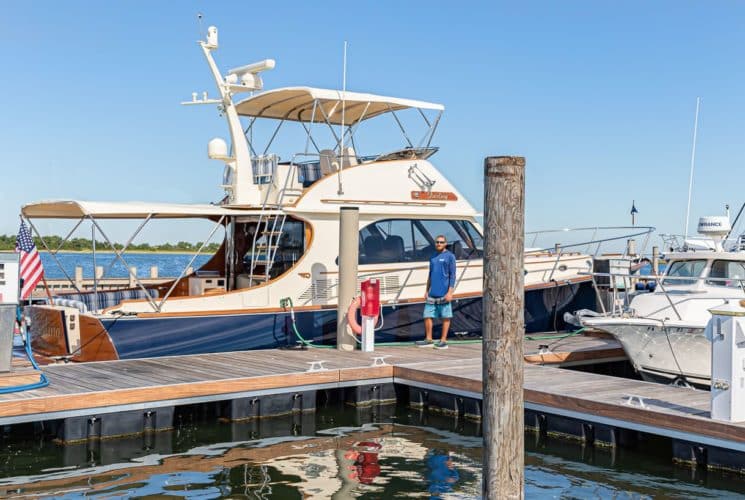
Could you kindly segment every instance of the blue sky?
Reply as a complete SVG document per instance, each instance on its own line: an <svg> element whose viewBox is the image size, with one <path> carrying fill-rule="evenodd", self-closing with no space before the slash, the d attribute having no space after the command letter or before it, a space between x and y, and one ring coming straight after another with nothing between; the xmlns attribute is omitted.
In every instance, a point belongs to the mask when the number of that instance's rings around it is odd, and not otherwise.
<svg viewBox="0 0 745 500"><path fill-rule="evenodd" d="M196 41L199 37L196 12L204 13L204 26L217 25L221 33L217 60L222 70L269 57L277 59L277 69L265 74L266 89L293 84L340 88L342 41L349 40L348 89L444 103L446 111L434 143L442 149L432 160L477 208L482 208L484 156L509 154L526 156L526 229L628 224L632 199L639 210L638 222L679 234L683 230L696 95L702 98L691 228L699 215L720 214L726 202L736 211L745 199L741 185L745 143L744 48L745 4L736 2L640 1L614 2L227 2L33 2L4 3L0 24L0 39L5 47L0 85L0 165L3 175L0 233L16 233L19 207L25 202L53 198L206 202L220 199L221 165L206 158L206 143L214 136L227 136L225 125L213 108L179 106L194 91L215 91ZM147 235L151 241L201 238L165 230Z"/></svg>

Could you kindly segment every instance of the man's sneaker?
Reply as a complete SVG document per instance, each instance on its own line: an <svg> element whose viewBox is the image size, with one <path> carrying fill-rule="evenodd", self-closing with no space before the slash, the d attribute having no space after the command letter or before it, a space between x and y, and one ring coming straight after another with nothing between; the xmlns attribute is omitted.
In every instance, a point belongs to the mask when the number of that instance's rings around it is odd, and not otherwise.
<svg viewBox="0 0 745 500"><path fill-rule="evenodd" d="M421 341L416 341L415 344L418 347L432 347L434 344L432 340L419 340Z"/></svg>
<svg viewBox="0 0 745 500"><path fill-rule="evenodd" d="M435 343L434 343L433 347L436 349L447 349L448 347L448 346L447 342L439 341Z"/></svg>

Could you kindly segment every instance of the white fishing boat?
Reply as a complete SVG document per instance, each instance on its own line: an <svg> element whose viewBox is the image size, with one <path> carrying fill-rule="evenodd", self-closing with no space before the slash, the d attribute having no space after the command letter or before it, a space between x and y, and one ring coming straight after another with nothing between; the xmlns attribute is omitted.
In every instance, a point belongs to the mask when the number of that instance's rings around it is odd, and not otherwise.
<svg viewBox="0 0 745 500"><path fill-rule="evenodd" d="M665 254L666 268L662 276L647 276L645 280L654 283L656 287L648 286L630 295L625 306L600 317L586 317L581 320L583 325L610 333L621 342L634 367L643 378L652 381L671 382L701 386L709 386L711 376L711 345L704 335L704 329L711 316L709 310L730 302L745 299L745 254L741 238L725 241L731 230L729 216L701 217L698 227L701 238L683 238L683 249Z"/></svg>
<svg viewBox="0 0 745 500"><path fill-rule="evenodd" d="M222 246L206 264L189 275L187 266L178 278L158 285L138 285L128 290L82 291L57 297L49 304L35 304L27 308L33 348L40 356L77 361L105 360L279 347L304 342L322 344L335 343L338 287L339 212L342 207L359 207L359 280L375 278L380 281L382 324L375 337L381 342L423 338L422 313L424 290L436 235L445 235L458 262L452 333L480 336L483 262L482 231L474 208L429 160L438 151L431 143L444 109L441 104L362 93L294 86L263 91L262 73L274 67L273 59L221 72L212 56L218 45L216 28L210 28L206 40L199 42L220 95L215 99L195 94L185 105L213 104L226 119L231 142L213 138L208 147L209 157L224 163L224 199L218 204L194 205L142 202L43 201L22 206L22 216L40 236L35 223L40 219L72 219L76 227L90 223L94 237L103 238L113 250L104 222L125 219L142 221L124 248L115 250L115 258L127 268L126 248L145 226L156 220L201 219L215 222L200 252L216 232L224 233ZM563 327L562 312L595 306L594 294L587 273L593 257L567 247L558 251L538 249L525 254L526 330L541 331ZM405 147L382 154L360 154L359 129L380 116L402 132ZM303 146L281 157L271 151L276 138L289 126L299 126L304 135ZM399 116L407 111L422 119L425 132L416 144ZM261 122L273 126L262 150L253 138ZM56 260L56 250L42 244Z"/></svg>

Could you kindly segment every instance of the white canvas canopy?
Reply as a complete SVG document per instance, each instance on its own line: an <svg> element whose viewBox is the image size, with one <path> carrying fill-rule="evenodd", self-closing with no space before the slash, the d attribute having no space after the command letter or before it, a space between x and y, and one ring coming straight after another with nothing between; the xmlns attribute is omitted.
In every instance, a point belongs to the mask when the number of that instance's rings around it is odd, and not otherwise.
<svg viewBox="0 0 745 500"><path fill-rule="evenodd" d="M421 101L353 92L305 87L289 87L262 92L237 103L236 108L239 114L244 116L304 122L327 120L330 124L339 125L342 121L342 108L344 108L344 124L350 124L386 113L411 108L444 111L443 105Z"/></svg>
<svg viewBox="0 0 745 500"><path fill-rule="evenodd" d="M52 200L32 203L23 206L21 210L23 216L27 218L43 218L76 219L90 216L97 219L126 219L159 218L207 218L246 215L248 211L226 208L221 206L205 204L179 204L148 202L107 202L68 200Z"/></svg>

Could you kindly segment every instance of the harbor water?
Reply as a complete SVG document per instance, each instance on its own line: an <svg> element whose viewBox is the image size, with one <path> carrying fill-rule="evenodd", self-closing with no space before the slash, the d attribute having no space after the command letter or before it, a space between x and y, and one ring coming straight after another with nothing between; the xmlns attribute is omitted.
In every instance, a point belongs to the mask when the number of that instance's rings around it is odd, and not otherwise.
<svg viewBox="0 0 745 500"><path fill-rule="evenodd" d="M148 278L151 266L156 266L160 277L177 277L188 266L193 257L195 261L190 265L196 270L211 258L212 254L201 254L194 257L194 254L186 253L153 253L126 253L124 258L129 266L137 268L137 275L141 278ZM59 252L56 256L63 269L70 277L74 276L76 266L82 267L84 277L93 278L93 261L91 253L73 252ZM106 278L125 278L129 275L123 263L112 252L96 252L96 265L104 268ZM46 278L51 279L64 279L65 275L58 264L48 252L40 252Z"/></svg>
<svg viewBox="0 0 745 500"><path fill-rule="evenodd" d="M387 406L359 409L332 403L312 413L237 423L218 422L205 407L182 408L176 413L175 430L148 435L62 446L42 437L43 429L31 426L6 428L3 438L4 459L0 465L0 496L12 498L46 497L63 498L130 498L134 497L243 498L479 498L481 487L482 438L479 424L437 414ZM526 434L525 489L527 498L745 498L745 477L677 466L670 462L670 442L646 443L643 450L597 450L577 443Z"/></svg>

